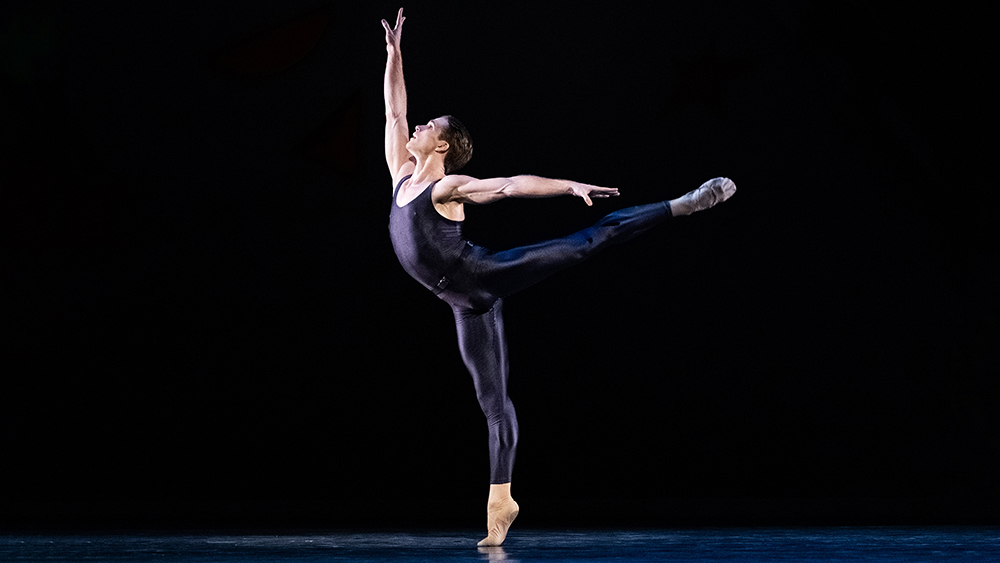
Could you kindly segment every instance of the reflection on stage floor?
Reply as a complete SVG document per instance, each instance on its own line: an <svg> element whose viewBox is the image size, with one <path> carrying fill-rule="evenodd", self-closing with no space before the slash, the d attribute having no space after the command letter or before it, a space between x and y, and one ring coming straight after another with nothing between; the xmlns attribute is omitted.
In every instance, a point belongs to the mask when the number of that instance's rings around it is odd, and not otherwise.
<svg viewBox="0 0 1000 563"><path fill-rule="evenodd" d="M0 561L54 561L203 562L207 563L254 562L356 561L421 563L425 562L494 561L520 562L539 561L554 563L565 561L607 562L614 561L645 562L659 561L696 562L708 561L909 562L1000 562L1000 528L982 527L914 528L910 527L835 528L744 528L677 530L514 530L502 547L476 548L480 533L472 531L407 532L403 531L323 532L268 534L188 534L150 533L63 535L25 534L0 536Z"/></svg>

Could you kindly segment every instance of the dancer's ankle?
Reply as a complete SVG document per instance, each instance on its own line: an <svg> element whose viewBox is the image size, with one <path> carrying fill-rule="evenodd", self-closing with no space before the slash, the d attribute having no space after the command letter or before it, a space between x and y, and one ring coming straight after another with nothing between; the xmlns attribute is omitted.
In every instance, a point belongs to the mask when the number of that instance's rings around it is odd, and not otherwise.
<svg viewBox="0 0 1000 563"><path fill-rule="evenodd" d="M687 201L684 197L680 197L668 201L667 204L671 217L676 217L690 215L692 211Z"/></svg>
<svg viewBox="0 0 1000 563"><path fill-rule="evenodd" d="M503 505L507 501L512 499L510 492L511 485L509 481L508 483L498 484L491 484L488 500L488 509L495 506L498 507Z"/></svg>

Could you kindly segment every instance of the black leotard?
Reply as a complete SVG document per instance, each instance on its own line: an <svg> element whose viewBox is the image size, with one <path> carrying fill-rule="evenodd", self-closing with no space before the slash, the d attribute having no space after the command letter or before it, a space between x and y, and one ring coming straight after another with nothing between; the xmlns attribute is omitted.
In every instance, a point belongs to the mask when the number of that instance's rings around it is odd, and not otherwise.
<svg viewBox="0 0 1000 563"><path fill-rule="evenodd" d="M406 176L399 183L394 192L389 224L390 236L396 255L404 269L415 279L432 291L439 294L447 283L446 274L456 266L463 253L471 245L462 236L462 222L448 219L439 214L434 207L431 196L436 181L426 188L413 200L401 207L395 202L400 188L410 176Z"/></svg>

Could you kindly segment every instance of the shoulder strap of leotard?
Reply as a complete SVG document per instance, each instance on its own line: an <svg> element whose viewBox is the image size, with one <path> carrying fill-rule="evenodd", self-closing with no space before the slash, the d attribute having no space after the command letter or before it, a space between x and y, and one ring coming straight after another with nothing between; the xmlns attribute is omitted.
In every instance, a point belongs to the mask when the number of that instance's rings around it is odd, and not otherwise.
<svg viewBox="0 0 1000 563"><path fill-rule="evenodd" d="M401 188L402 183L404 182L412 176L412 174L411 174L402 178L398 183L393 193L393 201L395 202L396 197L400 188Z"/></svg>

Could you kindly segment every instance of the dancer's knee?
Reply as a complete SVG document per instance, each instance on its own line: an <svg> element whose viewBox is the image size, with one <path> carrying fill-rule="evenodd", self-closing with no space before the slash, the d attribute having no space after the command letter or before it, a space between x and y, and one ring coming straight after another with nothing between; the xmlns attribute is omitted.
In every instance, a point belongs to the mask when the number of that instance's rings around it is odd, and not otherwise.
<svg viewBox="0 0 1000 563"><path fill-rule="evenodd" d="M477 392L477 399L482 411L490 424L501 421L506 417L503 398L498 398L495 394Z"/></svg>
<svg viewBox="0 0 1000 563"><path fill-rule="evenodd" d="M490 426L507 424L508 425L516 425L516 415L511 401L506 397L499 398L494 395L485 395L476 393L481 408Z"/></svg>

